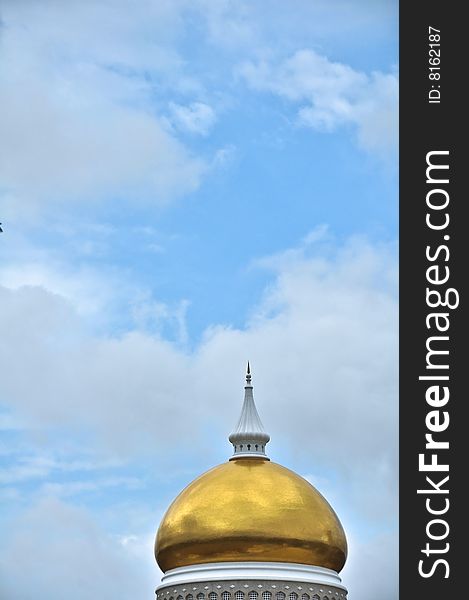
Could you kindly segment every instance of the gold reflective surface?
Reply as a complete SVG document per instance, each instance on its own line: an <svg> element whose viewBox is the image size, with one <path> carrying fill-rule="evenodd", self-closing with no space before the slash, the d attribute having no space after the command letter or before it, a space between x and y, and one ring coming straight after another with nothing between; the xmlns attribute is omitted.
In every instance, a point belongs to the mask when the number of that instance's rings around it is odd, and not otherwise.
<svg viewBox="0 0 469 600"><path fill-rule="evenodd" d="M290 562L320 566L340 571L345 563L347 552L347 545L344 531L338 518L332 508L320 493L304 479L287 468L263 459L240 458L217 466L199 477L186 487L172 503L162 520L155 543L155 556L162 571L199 563L245 561Z"/></svg>

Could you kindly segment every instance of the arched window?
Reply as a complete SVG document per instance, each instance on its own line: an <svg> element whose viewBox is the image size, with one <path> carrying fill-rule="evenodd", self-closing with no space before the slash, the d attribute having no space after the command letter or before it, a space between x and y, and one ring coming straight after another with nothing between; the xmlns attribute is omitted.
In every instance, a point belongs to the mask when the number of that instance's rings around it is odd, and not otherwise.
<svg viewBox="0 0 469 600"><path fill-rule="evenodd" d="M279 600L285 600L285 594L282 592L278 592L276 595L276 599Z"/></svg>
<svg viewBox="0 0 469 600"><path fill-rule="evenodd" d="M291 592L289 595L289 600L298 600L298 596L295 592Z"/></svg>
<svg viewBox="0 0 469 600"><path fill-rule="evenodd" d="M271 592L267 591L264 591L262 595L263 600L271 600L272 596Z"/></svg>
<svg viewBox="0 0 469 600"><path fill-rule="evenodd" d="M182 595L178 595L177 598L177 600L184 600L183 596Z"/></svg>
<svg viewBox="0 0 469 600"><path fill-rule="evenodd" d="M197 600L204 600L205 598L205 597L204 593L199 593L197 596Z"/></svg>
<svg viewBox="0 0 469 600"><path fill-rule="evenodd" d="M209 593L208 598L209 596L209 600L217 600L217 594L214 592L210 592L212 593Z"/></svg>
<svg viewBox="0 0 469 600"><path fill-rule="evenodd" d="M192 594L188 594L187 596L186 594L186 600L193 600L193 596Z"/></svg>
<svg viewBox="0 0 469 600"><path fill-rule="evenodd" d="M320 600L320 596L318 594L314 594L312 598L312 600Z"/></svg>
<svg viewBox="0 0 469 600"><path fill-rule="evenodd" d="M225 592L222 593L222 600L230 600L231 595L230 592L225 591Z"/></svg>
<svg viewBox="0 0 469 600"><path fill-rule="evenodd" d="M235 600L244 600L244 592L240 591L237 591L235 594Z"/></svg>
<svg viewBox="0 0 469 600"><path fill-rule="evenodd" d="M256 591L252 591L250 592L249 593L249 600L257 600L258 596L258 593Z"/></svg>
<svg viewBox="0 0 469 600"><path fill-rule="evenodd" d="M304 593L302 595L302 600L310 600L310 596L308 594Z"/></svg>

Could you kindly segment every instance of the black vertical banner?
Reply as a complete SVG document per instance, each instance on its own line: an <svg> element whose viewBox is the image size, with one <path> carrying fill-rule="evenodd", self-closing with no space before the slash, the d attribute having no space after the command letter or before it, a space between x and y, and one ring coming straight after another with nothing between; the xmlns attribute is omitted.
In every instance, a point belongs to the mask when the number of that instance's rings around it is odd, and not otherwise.
<svg viewBox="0 0 469 600"><path fill-rule="evenodd" d="M464 514L468 504L463 487L469 476L466 460L469 455L465 442L469 439L468 423L463 418L469 400L463 381L469 371L468 328L463 325L464 315L467 321L466 282L469 270L465 265L469 258L469 229L464 217L469 201L468 192L462 188L469 169L464 163L468 154L465 144L469 107L463 90L467 88L467 23L463 15L465 3L428 0L424 2L401 2L400 10L400 388L400 598L447 598L468 597L462 586L465 577L467 518Z"/></svg>

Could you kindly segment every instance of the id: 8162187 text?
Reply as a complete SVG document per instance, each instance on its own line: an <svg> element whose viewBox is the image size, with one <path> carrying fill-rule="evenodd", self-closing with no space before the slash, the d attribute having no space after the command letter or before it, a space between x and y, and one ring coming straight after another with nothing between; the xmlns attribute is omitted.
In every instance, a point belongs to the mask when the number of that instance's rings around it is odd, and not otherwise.
<svg viewBox="0 0 469 600"><path fill-rule="evenodd" d="M429 25L428 32L428 78L432 84L428 94L428 102L432 104L439 104L441 101L441 91L440 87L441 73L440 67L441 57L440 55L441 51L440 39L441 40L440 30Z"/></svg>

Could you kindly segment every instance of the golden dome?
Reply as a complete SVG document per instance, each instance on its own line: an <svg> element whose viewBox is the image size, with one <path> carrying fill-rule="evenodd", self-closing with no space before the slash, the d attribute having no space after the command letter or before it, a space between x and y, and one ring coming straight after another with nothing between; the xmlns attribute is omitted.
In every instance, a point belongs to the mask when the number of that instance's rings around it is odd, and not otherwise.
<svg viewBox="0 0 469 600"><path fill-rule="evenodd" d="M203 563L245 561L286 562L320 566L339 571L344 565L347 554L347 544L345 534L338 517L323 496L307 481L290 470L263 458L237 458L213 468L189 484L172 503L162 520L155 543L155 557L161 569L165 572L173 568Z"/></svg>

